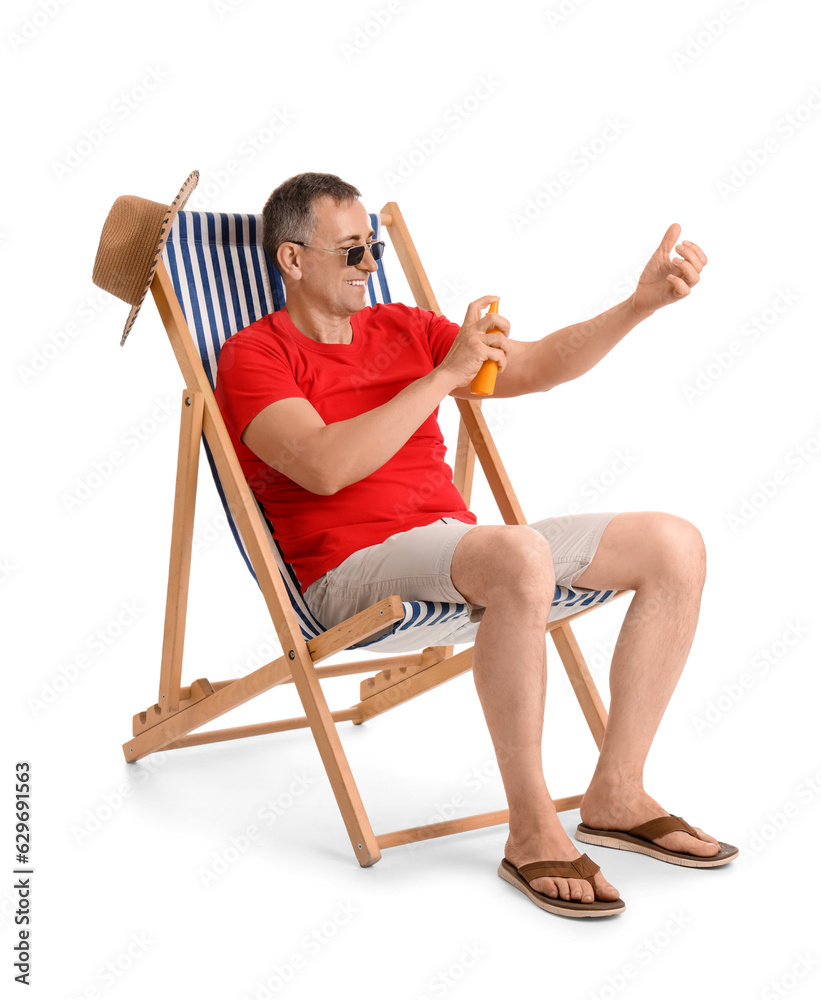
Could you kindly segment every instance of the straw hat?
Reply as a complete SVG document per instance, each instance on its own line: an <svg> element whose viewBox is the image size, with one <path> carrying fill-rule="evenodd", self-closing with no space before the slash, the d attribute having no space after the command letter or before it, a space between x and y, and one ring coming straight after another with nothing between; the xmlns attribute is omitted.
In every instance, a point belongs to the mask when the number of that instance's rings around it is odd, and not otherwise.
<svg viewBox="0 0 821 1000"><path fill-rule="evenodd" d="M148 291L176 214L182 209L198 182L199 174L195 169L187 178L171 205L165 205L134 196L122 196L116 199L104 224L92 275L94 284L132 305L120 343L124 344Z"/></svg>

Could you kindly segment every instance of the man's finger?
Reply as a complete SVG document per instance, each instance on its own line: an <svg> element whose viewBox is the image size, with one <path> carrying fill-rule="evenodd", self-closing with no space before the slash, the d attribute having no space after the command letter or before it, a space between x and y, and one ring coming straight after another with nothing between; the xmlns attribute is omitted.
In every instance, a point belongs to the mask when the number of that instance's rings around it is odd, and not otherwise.
<svg viewBox="0 0 821 1000"><path fill-rule="evenodd" d="M681 226L677 223L672 223L663 237L658 249L668 256L673 249L679 237L681 230Z"/></svg>
<svg viewBox="0 0 821 1000"><path fill-rule="evenodd" d="M698 270L692 263L682 258L675 258L672 262L674 266L678 268L683 278L689 286L692 286L700 281Z"/></svg>
<svg viewBox="0 0 821 1000"><path fill-rule="evenodd" d="M684 257L689 253L697 259L701 268L707 263L707 259L706 255L700 247L690 241L682 241L680 252Z"/></svg>
<svg viewBox="0 0 821 1000"><path fill-rule="evenodd" d="M690 289L686 282L682 278L672 274L668 274L667 278L668 282L672 287L676 295L683 297L690 294Z"/></svg>
<svg viewBox="0 0 821 1000"><path fill-rule="evenodd" d="M496 348L505 352L506 354L510 349L510 339L503 333L489 335L485 342L490 347Z"/></svg>
<svg viewBox="0 0 821 1000"><path fill-rule="evenodd" d="M691 244L681 243L676 245L675 249L688 264L693 267L698 274L703 268L704 264L700 255L696 253ZM673 263L678 264L679 258L674 258Z"/></svg>
<svg viewBox="0 0 821 1000"><path fill-rule="evenodd" d="M477 322L483 310L488 308L491 303L499 300L499 295L487 295L473 301L468 305L465 317L465 325L469 322L473 323Z"/></svg>
<svg viewBox="0 0 821 1000"><path fill-rule="evenodd" d="M477 324L487 333L495 329L505 334L509 334L510 325L509 321L498 314L493 313L489 313L478 320Z"/></svg>

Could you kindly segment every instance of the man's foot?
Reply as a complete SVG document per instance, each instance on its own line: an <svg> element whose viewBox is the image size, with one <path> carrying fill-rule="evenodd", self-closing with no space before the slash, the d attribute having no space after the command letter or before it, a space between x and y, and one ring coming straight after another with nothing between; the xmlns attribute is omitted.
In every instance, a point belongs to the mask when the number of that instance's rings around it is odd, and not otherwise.
<svg viewBox="0 0 821 1000"><path fill-rule="evenodd" d="M591 785L581 802L581 818L584 825L592 829L626 832L652 820L668 815L667 811L643 790L628 794L622 790L617 794L600 790ZM670 851L707 859L716 856L722 848L718 840L698 828L692 827L696 836L680 831L671 832L657 837L651 837L652 842Z"/></svg>
<svg viewBox="0 0 821 1000"><path fill-rule="evenodd" d="M518 868L526 864L544 860L571 861L579 859L580 853L557 820L541 832L518 838L512 832L505 845L505 858ZM527 881L534 890L550 898L583 903L592 903L594 899L612 901L619 898L619 891L609 884L599 870L593 877L593 887L587 879L539 877Z"/></svg>

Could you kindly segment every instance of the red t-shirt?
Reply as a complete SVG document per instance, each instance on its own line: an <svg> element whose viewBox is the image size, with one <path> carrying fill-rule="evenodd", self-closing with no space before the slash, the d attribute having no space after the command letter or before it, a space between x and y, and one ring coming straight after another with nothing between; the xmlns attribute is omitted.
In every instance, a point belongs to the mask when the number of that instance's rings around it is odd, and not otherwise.
<svg viewBox="0 0 821 1000"><path fill-rule="evenodd" d="M460 327L430 312L396 303L365 308L350 318L354 337L349 345L319 343L298 331L285 309L267 316L229 338L220 352L216 398L246 477L269 520L285 559L293 569L303 590L358 549L382 542L391 535L450 516L475 525L477 517L468 510L454 483L451 469L446 463L443 437L437 421L438 406L390 460L366 478L328 496L311 493L262 461L240 439L249 422L271 402L290 397L305 397L327 424L348 419L386 403L405 387L429 372L445 358Z"/></svg>

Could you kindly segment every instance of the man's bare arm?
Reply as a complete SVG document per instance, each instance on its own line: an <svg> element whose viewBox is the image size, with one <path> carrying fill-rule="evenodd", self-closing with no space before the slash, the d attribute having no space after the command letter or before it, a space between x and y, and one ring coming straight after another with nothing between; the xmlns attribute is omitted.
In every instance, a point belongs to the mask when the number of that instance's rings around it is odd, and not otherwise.
<svg viewBox="0 0 821 1000"><path fill-rule="evenodd" d="M506 371L498 375L494 397L512 396L547 390L578 377L591 369L633 328L660 308L688 296L707 261L706 255L697 245L689 241L674 246L681 255L670 262L670 254L680 233L680 226L672 223L640 276L635 292L625 301L588 320L570 325L533 342L511 341ZM468 388L464 387L451 393L462 398L472 398Z"/></svg>
<svg viewBox="0 0 821 1000"><path fill-rule="evenodd" d="M515 374L509 381L518 393L544 391L577 378L591 369L603 358L637 325L651 313L640 314L633 308L632 300L628 299L592 318L560 329L535 342L516 345L511 352L514 368L509 367L508 375ZM502 392L511 388L503 383Z"/></svg>
<svg viewBox="0 0 821 1000"><path fill-rule="evenodd" d="M327 425L309 401L298 397L283 399L269 405L250 421L242 435L243 442L262 460L311 492L328 496L368 476L392 458L443 400L456 386L468 384L487 357L497 361L504 371L508 341L502 332L488 333L487 329L495 324L493 318L480 317L480 312L494 297L490 296L470 304L465 320L448 354L439 366L404 388L387 403L354 417Z"/></svg>
<svg viewBox="0 0 821 1000"><path fill-rule="evenodd" d="M309 401L297 397L280 400L263 409L248 425L242 437L244 443L262 460L311 492L328 496L374 472L392 457L436 408L453 386L447 375L436 369L427 375L409 385L388 402L359 416L327 425Z"/></svg>
<svg viewBox="0 0 821 1000"><path fill-rule="evenodd" d="M593 318L563 328L533 342L509 340L508 368L497 376L493 398L513 397L529 393L546 391L562 383L576 378L588 371L596 364L631 330L645 317L635 313L629 299ZM451 392L454 397L475 399L466 385Z"/></svg>

